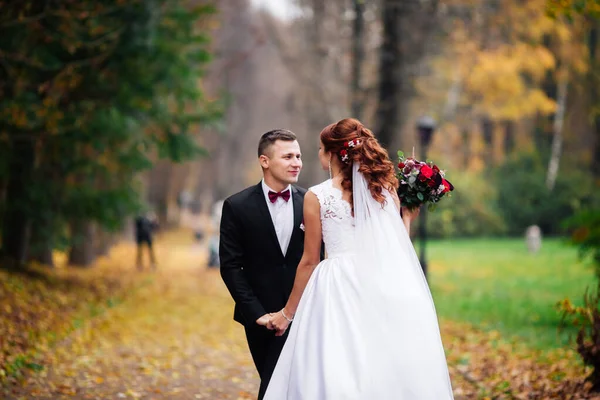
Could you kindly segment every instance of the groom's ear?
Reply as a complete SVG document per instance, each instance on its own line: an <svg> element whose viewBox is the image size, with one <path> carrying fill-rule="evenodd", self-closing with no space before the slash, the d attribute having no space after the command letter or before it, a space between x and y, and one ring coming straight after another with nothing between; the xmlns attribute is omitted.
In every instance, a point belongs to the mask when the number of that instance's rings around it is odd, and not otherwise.
<svg viewBox="0 0 600 400"><path fill-rule="evenodd" d="M259 162L262 168L267 169L268 169L269 165L269 158L265 155L260 155L259 158Z"/></svg>

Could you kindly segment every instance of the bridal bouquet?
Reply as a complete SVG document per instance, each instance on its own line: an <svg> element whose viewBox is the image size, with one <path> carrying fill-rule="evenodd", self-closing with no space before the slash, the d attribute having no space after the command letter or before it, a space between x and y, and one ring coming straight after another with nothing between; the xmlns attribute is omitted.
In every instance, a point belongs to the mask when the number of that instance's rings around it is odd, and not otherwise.
<svg viewBox="0 0 600 400"><path fill-rule="evenodd" d="M398 195L402 205L411 209L417 208L426 203L428 203L430 210L447 193L454 189L453 185L445 178L445 173L436 165L431 161L422 162L412 157L405 158L403 151L398 151L398 156L399 160L397 177L399 181Z"/></svg>

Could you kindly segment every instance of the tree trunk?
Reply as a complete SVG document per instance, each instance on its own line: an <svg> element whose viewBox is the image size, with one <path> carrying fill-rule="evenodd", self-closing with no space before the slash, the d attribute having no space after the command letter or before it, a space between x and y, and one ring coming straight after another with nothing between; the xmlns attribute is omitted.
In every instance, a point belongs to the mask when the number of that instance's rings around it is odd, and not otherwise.
<svg viewBox="0 0 600 400"><path fill-rule="evenodd" d="M167 227L169 222L168 219L168 197L170 190L170 184L173 171L173 166L169 161L161 160L148 175L148 185L147 189L148 195L148 201L152 209L157 215L160 226Z"/></svg>
<svg viewBox="0 0 600 400"><path fill-rule="evenodd" d="M470 162L471 158L471 136L468 128L464 127L466 128L462 128L461 132L463 147L463 154L464 156L463 163L464 161L463 168L468 170Z"/></svg>
<svg viewBox="0 0 600 400"><path fill-rule="evenodd" d="M28 248L28 260L37 262L45 265L51 267L55 266L53 258L54 240L53 234L56 230L52 229L56 226L56 214L52 209L51 205L47 204L43 206L36 206L36 210L30 216L31 230ZM37 175L36 182L43 178Z"/></svg>
<svg viewBox="0 0 600 400"><path fill-rule="evenodd" d="M439 122L439 126L443 125L447 122L455 119L456 113L459 106L461 96L463 89L463 76L459 68L455 68L454 77L451 85L449 89L446 97L446 101L444 106L442 114L442 118Z"/></svg>
<svg viewBox="0 0 600 400"><path fill-rule="evenodd" d="M494 123L489 117L486 116L482 118L481 124L482 136L484 143L484 152L483 156L485 165L492 162L493 149L493 145Z"/></svg>
<svg viewBox="0 0 600 400"><path fill-rule="evenodd" d="M10 262L20 265L26 262L30 231L29 207L31 203L30 189L35 159L35 151L34 144L31 140L24 138L18 138L13 141L12 155L8 164L9 172L8 182L6 188L6 199L3 222L2 235L2 253Z"/></svg>
<svg viewBox="0 0 600 400"><path fill-rule="evenodd" d="M351 89L351 97L352 101L351 108L352 116L360 120L364 103L361 85L361 79L362 63L365 54L363 33L364 29L364 13L365 5L364 0L353 0L355 16L353 27L352 50L352 66Z"/></svg>
<svg viewBox="0 0 600 400"><path fill-rule="evenodd" d="M45 243L42 248L35 246L37 247L32 247L29 253L29 260L37 262L46 266L54 268L55 266L53 255L53 251L52 247L49 243Z"/></svg>
<svg viewBox="0 0 600 400"><path fill-rule="evenodd" d="M322 75L322 71L326 71L326 62L330 56L328 51L325 25L327 21L326 10L326 2L319 0L312 0L313 17L307 27L307 39L308 45L311 50L309 71L316 77L306 94L304 100L304 106L307 117L307 127L309 132L314 132L318 134L323 128L334 121L331 112L332 107L327 96L327 78ZM300 179L305 179L309 182L321 181L324 177L323 172L319 165L318 158L316 152L306 154L303 170L304 177Z"/></svg>
<svg viewBox="0 0 600 400"><path fill-rule="evenodd" d="M397 0L383 0L382 6L383 38L380 51L379 68L379 90L375 132L379 141L384 147L388 147L391 143L394 137L400 128L400 117L398 113L398 106L401 89L402 57L400 46L400 41L401 7Z"/></svg>
<svg viewBox="0 0 600 400"><path fill-rule="evenodd" d="M96 254L94 245L95 233L94 224L88 221L76 220L71 223L71 235L72 245L70 250L68 263L70 266L85 267L91 266L95 260Z"/></svg>
<svg viewBox="0 0 600 400"><path fill-rule="evenodd" d="M97 232L95 244L96 244L96 256L107 256L111 248L114 243L114 234L106 231L103 229L98 229Z"/></svg>
<svg viewBox="0 0 600 400"><path fill-rule="evenodd" d="M504 129L505 133L504 138L504 149L505 157L507 157L514 151L515 143L515 122L507 119L504 123Z"/></svg>
<svg viewBox="0 0 600 400"><path fill-rule="evenodd" d="M546 186L551 191L553 190L557 177L562 149L563 136L562 135L563 126L566 107L566 102L568 87L568 83L567 79L564 79L559 83L557 97L557 109L554 117L553 130L553 136L550 161L549 161L546 179Z"/></svg>
<svg viewBox="0 0 600 400"><path fill-rule="evenodd" d="M594 146L592 152L591 170L594 176L600 176L600 113L599 109L600 105L600 61L598 58L598 46L600 42L600 23L594 21L589 33L588 45L590 62L589 77L590 99L593 112L592 124L594 141Z"/></svg>
<svg viewBox="0 0 600 400"><path fill-rule="evenodd" d="M538 153L546 155L551 145L552 135L553 116L546 116L538 115L535 125L534 138L535 145ZM542 85L543 92L550 99L557 101L558 91L557 83L554 75L549 71ZM549 40L545 46L550 46Z"/></svg>
<svg viewBox="0 0 600 400"><path fill-rule="evenodd" d="M50 267L54 267L53 250L52 241L48 236L47 232L48 227L43 224L37 227L34 223L31 230L31 235L28 254L28 260L40 263Z"/></svg>

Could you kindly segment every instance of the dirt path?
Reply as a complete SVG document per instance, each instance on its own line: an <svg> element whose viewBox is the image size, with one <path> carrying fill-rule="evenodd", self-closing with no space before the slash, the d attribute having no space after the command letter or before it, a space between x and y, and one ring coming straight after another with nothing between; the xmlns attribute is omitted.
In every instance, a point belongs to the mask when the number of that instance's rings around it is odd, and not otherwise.
<svg viewBox="0 0 600 400"><path fill-rule="evenodd" d="M23 387L14 395L14 399L117 399L121 398L160 399L251 399L258 384L258 378L246 347L242 328L231 320L232 304L217 271L204 268L205 252L187 241L182 244L168 237L159 243L159 267L156 273L142 272L139 279L145 282L143 287L134 293L123 303L83 327L48 354L45 370L29 378Z"/></svg>

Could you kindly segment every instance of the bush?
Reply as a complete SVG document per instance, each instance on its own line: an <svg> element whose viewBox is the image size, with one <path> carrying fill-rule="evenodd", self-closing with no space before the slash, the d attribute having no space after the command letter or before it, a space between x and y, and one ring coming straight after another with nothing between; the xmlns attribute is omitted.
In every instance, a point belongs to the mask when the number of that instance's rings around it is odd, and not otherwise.
<svg viewBox="0 0 600 400"><path fill-rule="evenodd" d="M572 231L571 239L571 243L579 247L581 257L591 256L595 269L595 273L600 283L600 208L584 210L574 216L566 220L564 226Z"/></svg>
<svg viewBox="0 0 600 400"><path fill-rule="evenodd" d="M577 349L585 365L592 367L592 371L586 380L592 383L592 391L600 392L600 208L592 208L580 212L574 216L565 221L564 226L572 231L571 242L579 248L581 257L591 256L596 278L596 287L594 292L587 291L584 295L584 306L575 308L568 298L558 303L558 309L562 316L562 325L571 324L579 328L578 334L576 339Z"/></svg>
<svg viewBox="0 0 600 400"><path fill-rule="evenodd" d="M497 191L493 184L480 175L465 172L449 178L456 187L450 197L442 200L434 211L427 214L428 231L432 237L445 238L450 237L493 236L505 233L505 225L495 205L496 203Z"/></svg>
<svg viewBox="0 0 600 400"><path fill-rule="evenodd" d="M546 164L536 154L521 154L506 163L498 169L495 181L498 189L498 207L501 216L505 222L509 234L520 235L524 233L527 227L534 224L539 226L544 234L553 235L566 233L561 221L567 218L572 217L575 213L594 203L599 198L594 193L591 177L586 173L573 169L567 169L568 162L563 162L563 168L559 173L554 189L550 191L546 186Z"/></svg>
<svg viewBox="0 0 600 400"><path fill-rule="evenodd" d="M587 376L586 381L592 383L591 391L600 392L600 285L597 285L594 291L590 292L587 289L584 295L584 305L580 307L574 306L568 298L556 304L561 316L561 327L571 324L579 329L576 339L577 347L577 351L585 365L592 368L591 373Z"/></svg>

